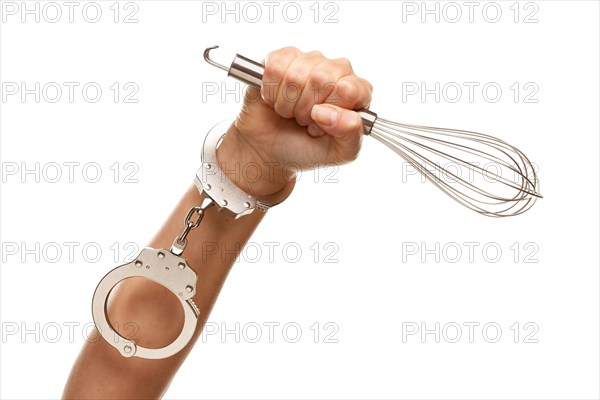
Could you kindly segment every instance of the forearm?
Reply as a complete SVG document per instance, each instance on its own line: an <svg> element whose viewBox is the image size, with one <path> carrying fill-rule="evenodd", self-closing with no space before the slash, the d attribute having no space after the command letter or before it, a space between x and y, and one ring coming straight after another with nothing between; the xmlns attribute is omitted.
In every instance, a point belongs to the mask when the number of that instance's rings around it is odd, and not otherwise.
<svg viewBox="0 0 600 400"><path fill-rule="evenodd" d="M194 337L184 350L169 358L156 360L122 357L119 352L101 339L87 341L74 366L63 394L63 398L160 398L200 334L224 282L242 247L246 243L264 215L264 211L256 210L251 214L235 220L227 210L220 211L215 207L210 206L198 228L189 233L187 246L183 255L198 276L194 301L201 311ZM170 291L150 281L143 279L127 279L114 290L109 302L108 314L113 327L120 329L123 336L136 331L134 337L140 345L147 347L162 347L177 337L183 324L183 314L180 303ZM181 233L185 216L191 207L201 204L202 198L196 187L191 187L184 195L166 222L151 242L149 247L169 249L175 237Z"/></svg>
<svg viewBox="0 0 600 400"><path fill-rule="evenodd" d="M287 47L271 53L266 57L263 81L276 86L279 90L258 93L256 89L249 88L240 113L221 143L216 156L230 180L245 192L254 196L264 204L276 205L290 194L295 185L293 168L306 169L318 165L343 164L356 158L363 135L361 117L352 109L369 107L372 85L354 74L350 63L344 59L328 60L319 52L304 53L295 48ZM65 398L156 398L162 396L176 372L196 341L235 259L264 215L259 209L236 220L228 211L218 212L216 207L209 207L200 225L188 235L188 244L183 255L197 274L198 279L194 301L201 311L194 338L182 351L166 359L152 360L134 357L126 358L102 339L87 341L73 369L64 392ZM137 342L142 347L159 348L171 343L180 333L183 322L183 312L179 301L168 289L145 279L128 279L118 285L108 302L108 316L113 326L121 335ZM187 192L151 244L153 248L169 249L174 239L182 232L185 216L192 207L201 204L202 198L193 186ZM294 98L285 95L287 84L299 88L301 95ZM255 177L245 176L236 171L256 171ZM318 98L312 92L315 87L322 89ZM132 327L137 330L132 338Z"/></svg>

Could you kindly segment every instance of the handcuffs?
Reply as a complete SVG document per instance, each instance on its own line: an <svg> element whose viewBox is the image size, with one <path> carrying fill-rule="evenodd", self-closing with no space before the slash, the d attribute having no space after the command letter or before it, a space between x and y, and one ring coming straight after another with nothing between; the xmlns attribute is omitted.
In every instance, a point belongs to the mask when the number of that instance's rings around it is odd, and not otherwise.
<svg viewBox="0 0 600 400"><path fill-rule="evenodd" d="M256 209L267 211L269 207L251 195L246 193L227 178L220 168L216 156L216 151L232 121L223 121L212 128L207 135L204 142L200 167L197 171L194 181L199 192L207 195L201 205L192 207L186 217L184 230L174 241L170 250L146 248L131 262L117 267L104 276L95 290L92 302L92 315L97 328L102 337L125 357L137 357L149 359L160 359L169 357L177 353L185 347L194 335L200 311L192 299L196 292L197 275L182 256L187 243L187 234L199 225L207 208L215 204L220 209L226 209L238 218L251 213ZM111 292L119 282L131 277L142 277L153 281L168 289L179 299L184 310L185 320L180 334L172 343L160 348L146 348L118 334L109 323L107 315L107 301ZM192 220L196 213L196 219Z"/></svg>

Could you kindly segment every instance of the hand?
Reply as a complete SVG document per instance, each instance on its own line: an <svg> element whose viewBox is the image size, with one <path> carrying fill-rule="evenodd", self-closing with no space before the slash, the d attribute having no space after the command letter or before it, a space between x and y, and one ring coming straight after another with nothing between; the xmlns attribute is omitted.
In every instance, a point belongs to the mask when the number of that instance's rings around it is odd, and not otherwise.
<svg viewBox="0 0 600 400"><path fill-rule="evenodd" d="M361 117L353 110L370 107L372 85L367 81L355 75L347 59L328 59L318 52L304 53L293 47L286 47L269 54L263 62L265 69L262 89L248 88L241 111L218 149L217 156L223 170L237 172L227 174L236 184L249 193L262 198L275 198L279 192L289 194L297 170L350 162L356 158L360 148L363 131ZM253 168L244 168L251 164Z"/></svg>

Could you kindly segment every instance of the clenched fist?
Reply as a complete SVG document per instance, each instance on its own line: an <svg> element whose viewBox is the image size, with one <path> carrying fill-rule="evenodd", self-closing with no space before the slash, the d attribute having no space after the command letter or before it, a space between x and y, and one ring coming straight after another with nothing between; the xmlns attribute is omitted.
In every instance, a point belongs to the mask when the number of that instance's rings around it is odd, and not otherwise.
<svg viewBox="0 0 600 400"><path fill-rule="evenodd" d="M223 169L238 186L268 203L276 203L288 195L293 185L295 172L299 169L305 169L334 164L342 164L354 160L359 152L363 131L361 118L354 110L370 107L372 85L355 74L348 59L327 59L319 52L304 52L292 47L286 47L269 54L264 61L265 70L261 90L249 86L241 110L218 150L217 157ZM243 168L251 164L253 168Z"/></svg>

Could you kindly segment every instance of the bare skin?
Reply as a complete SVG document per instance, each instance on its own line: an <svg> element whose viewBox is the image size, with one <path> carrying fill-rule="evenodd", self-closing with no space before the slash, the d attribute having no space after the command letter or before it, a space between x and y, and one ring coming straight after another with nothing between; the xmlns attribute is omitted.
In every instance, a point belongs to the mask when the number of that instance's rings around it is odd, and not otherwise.
<svg viewBox="0 0 600 400"><path fill-rule="evenodd" d="M249 89L239 115L228 131L216 155L224 171L230 171L250 163L258 167L259 173L249 178L241 174L227 173L239 187L268 204L276 204L285 199L295 187L292 165L307 169L317 165L342 164L354 160L359 152L362 136L361 118L352 109L367 108L370 104L372 87L368 82L356 76L347 59L328 60L319 52L304 53L294 48L288 47L270 53L264 61L263 90ZM235 220L230 212L210 207L199 228L190 232L184 256L197 273L198 281L194 300L201 312L194 338L181 352L169 358L158 360L122 357L120 353L95 334L86 342L73 367L63 393L65 399L102 399L113 398L134 399L162 397L179 368L193 347L199 336L230 270L241 250L265 215L261 210ZM184 321L180 303L167 289L145 279L127 279L111 295L108 307L109 319L122 336L132 335L132 326L136 327L133 339L144 347L162 347L177 337ZM169 248L173 240L181 231L183 219L190 208L201 203L203 196L191 185L150 244L154 248Z"/></svg>

